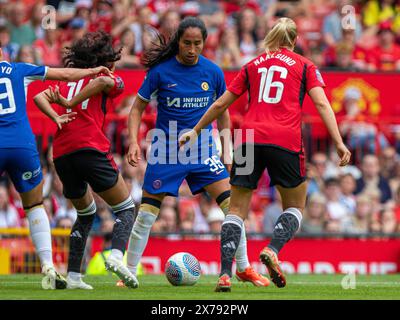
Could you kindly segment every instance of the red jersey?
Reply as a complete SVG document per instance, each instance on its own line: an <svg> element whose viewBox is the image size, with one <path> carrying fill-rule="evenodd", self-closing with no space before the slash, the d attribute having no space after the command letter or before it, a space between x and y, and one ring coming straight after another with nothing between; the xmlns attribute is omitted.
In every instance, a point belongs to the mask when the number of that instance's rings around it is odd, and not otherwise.
<svg viewBox="0 0 400 320"><path fill-rule="evenodd" d="M106 136L104 125L106 113L111 107L113 99L123 92L124 86L123 80L117 76L114 78L115 84L108 94L104 93L93 96L74 107L72 111L77 112L76 119L69 123L63 125L61 130L57 130L54 140L53 147L53 155L54 159L81 149L94 149L103 152L109 152L110 148L110 142ZM60 82L59 85L61 94L69 100L80 92L89 82L93 78L87 77L75 82ZM65 113L65 109L59 106L57 110L59 114Z"/></svg>
<svg viewBox="0 0 400 320"><path fill-rule="evenodd" d="M307 59L287 49L283 49L269 54L264 53L246 64L228 87L229 91L239 96L249 90L249 107L244 117L241 129L254 129L254 143L258 144L273 145L295 152L302 152L303 148L301 128L301 108L305 94L315 87L325 87L321 74L313 63ZM243 142L247 134L243 132Z"/></svg>

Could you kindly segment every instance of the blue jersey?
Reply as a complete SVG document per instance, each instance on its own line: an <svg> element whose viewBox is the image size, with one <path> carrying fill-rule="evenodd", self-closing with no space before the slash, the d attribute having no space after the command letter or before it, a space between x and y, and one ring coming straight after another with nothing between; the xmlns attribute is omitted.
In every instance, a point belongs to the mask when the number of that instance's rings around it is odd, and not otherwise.
<svg viewBox="0 0 400 320"><path fill-rule="evenodd" d="M197 65L186 65L179 63L175 56L150 69L138 93L139 97L145 101L150 101L152 97L156 97L158 102L156 128L162 130L165 134L166 141L159 141L167 146L167 154L171 147L177 147L178 143L178 134L181 134L183 129L192 129L216 99L220 97L225 91L226 87L223 72L217 65L200 55ZM207 137L208 141L205 143L200 135L198 140L200 151L201 145L209 147L211 153L216 153L215 145L212 139ZM210 130L213 126L209 125L206 129ZM158 137L156 138L159 140L165 140ZM155 141L153 136L153 147ZM170 145L173 141L174 145Z"/></svg>
<svg viewBox="0 0 400 320"><path fill-rule="evenodd" d="M34 148L36 151L36 142L28 118L26 109L27 87L32 81L39 79L44 80L47 72L47 67L34 65L25 63L9 63L1 60L0 65L0 148Z"/></svg>

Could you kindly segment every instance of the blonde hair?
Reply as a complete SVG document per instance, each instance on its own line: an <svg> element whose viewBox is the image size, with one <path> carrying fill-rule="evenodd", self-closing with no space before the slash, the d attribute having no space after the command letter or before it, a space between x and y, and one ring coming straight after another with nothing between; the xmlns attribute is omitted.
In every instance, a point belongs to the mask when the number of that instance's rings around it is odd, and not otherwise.
<svg viewBox="0 0 400 320"><path fill-rule="evenodd" d="M268 53L269 52L276 51L283 47L286 47L290 49L293 49L295 45L297 36L297 28L295 23L292 19L284 17L279 19L272 29L269 31L264 40L264 47Z"/></svg>

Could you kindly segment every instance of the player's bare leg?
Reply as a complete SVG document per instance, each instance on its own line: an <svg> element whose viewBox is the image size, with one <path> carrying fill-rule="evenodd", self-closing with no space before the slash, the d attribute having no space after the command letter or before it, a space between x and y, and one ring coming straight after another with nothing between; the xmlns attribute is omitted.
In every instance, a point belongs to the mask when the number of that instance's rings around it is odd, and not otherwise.
<svg viewBox="0 0 400 320"><path fill-rule="evenodd" d="M31 190L20 194L24 209L29 223L29 227L32 240L41 263L42 272L45 276L42 280L42 289L65 289L67 284L65 279L55 270L52 257L52 246L50 224L45 210L43 204L43 179L38 185Z"/></svg>
<svg viewBox="0 0 400 320"><path fill-rule="evenodd" d="M232 276L232 267L233 259L240 242L240 240L244 226L244 220L247 216L252 195L253 190L246 188L232 186L231 191L231 198L229 210L222 225L221 234L221 268L220 277L216 287L215 291L222 292L230 291L230 281L228 281Z"/></svg>
<svg viewBox="0 0 400 320"><path fill-rule="evenodd" d="M103 192L98 193L111 207L116 217L115 223L113 229L112 246L111 254L107 259L105 263L107 269L115 273L123 282L128 288L137 288L139 284L135 275L131 273L123 263L123 257L132 229L134 221L134 203L132 198L120 173L117 182L113 187Z"/></svg>
<svg viewBox="0 0 400 320"><path fill-rule="evenodd" d="M77 211L77 218L71 230L69 249L67 284L67 289L83 289L90 290L94 288L82 280L81 265L88 236L91 229L96 211L96 205L93 196L89 190L87 189L83 197L75 199L70 199L72 203Z"/></svg>
<svg viewBox="0 0 400 320"><path fill-rule="evenodd" d="M246 233L245 228L242 228L242 232L239 244L235 254L236 266L236 277L239 281L246 282L251 282L255 286L268 286L270 282L267 278L256 272L250 265L247 254L247 244ZM230 189L229 178L227 178L222 180L215 182L203 188L216 200L216 201L225 215L228 215L231 198L231 193Z"/></svg>
<svg viewBox="0 0 400 320"><path fill-rule="evenodd" d="M298 186L294 188L284 188L278 185L277 188L280 193L282 200L283 213L278 219L275 225L273 236L269 245L262 250L260 254L260 259L266 266L269 272L272 282L278 287L284 287L286 284L286 279L279 265L278 257L277 256L279 252L288 241L293 238L295 234L300 227L303 211L305 206L306 198L307 182L303 182Z"/></svg>

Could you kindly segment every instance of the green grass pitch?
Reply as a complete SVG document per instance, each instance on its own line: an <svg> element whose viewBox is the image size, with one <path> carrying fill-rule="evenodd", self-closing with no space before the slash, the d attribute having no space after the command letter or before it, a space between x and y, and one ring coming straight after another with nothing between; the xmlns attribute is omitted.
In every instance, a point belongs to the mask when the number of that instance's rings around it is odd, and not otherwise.
<svg viewBox="0 0 400 320"><path fill-rule="evenodd" d="M355 288L343 289L341 284L344 275L288 275L286 288L277 288L272 284L266 288L259 288L247 283L240 283L233 279L231 293L217 293L213 292L217 278L216 276L202 276L197 284L191 287L174 287L168 283L164 276L148 275L139 277L140 285L138 289L119 288L115 286L117 278L113 276L88 276L83 279L94 287L93 291L77 290L41 290L41 275L9 275L0 277L0 300L42 299L55 300L83 300L87 299L94 300L127 300L131 299L136 300L242 300L249 299L253 300L318 299L341 300L345 299L358 300L371 299L375 300L384 299L400 299L400 275L380 275L366 276L356 275L355 280Z"/></svg>

